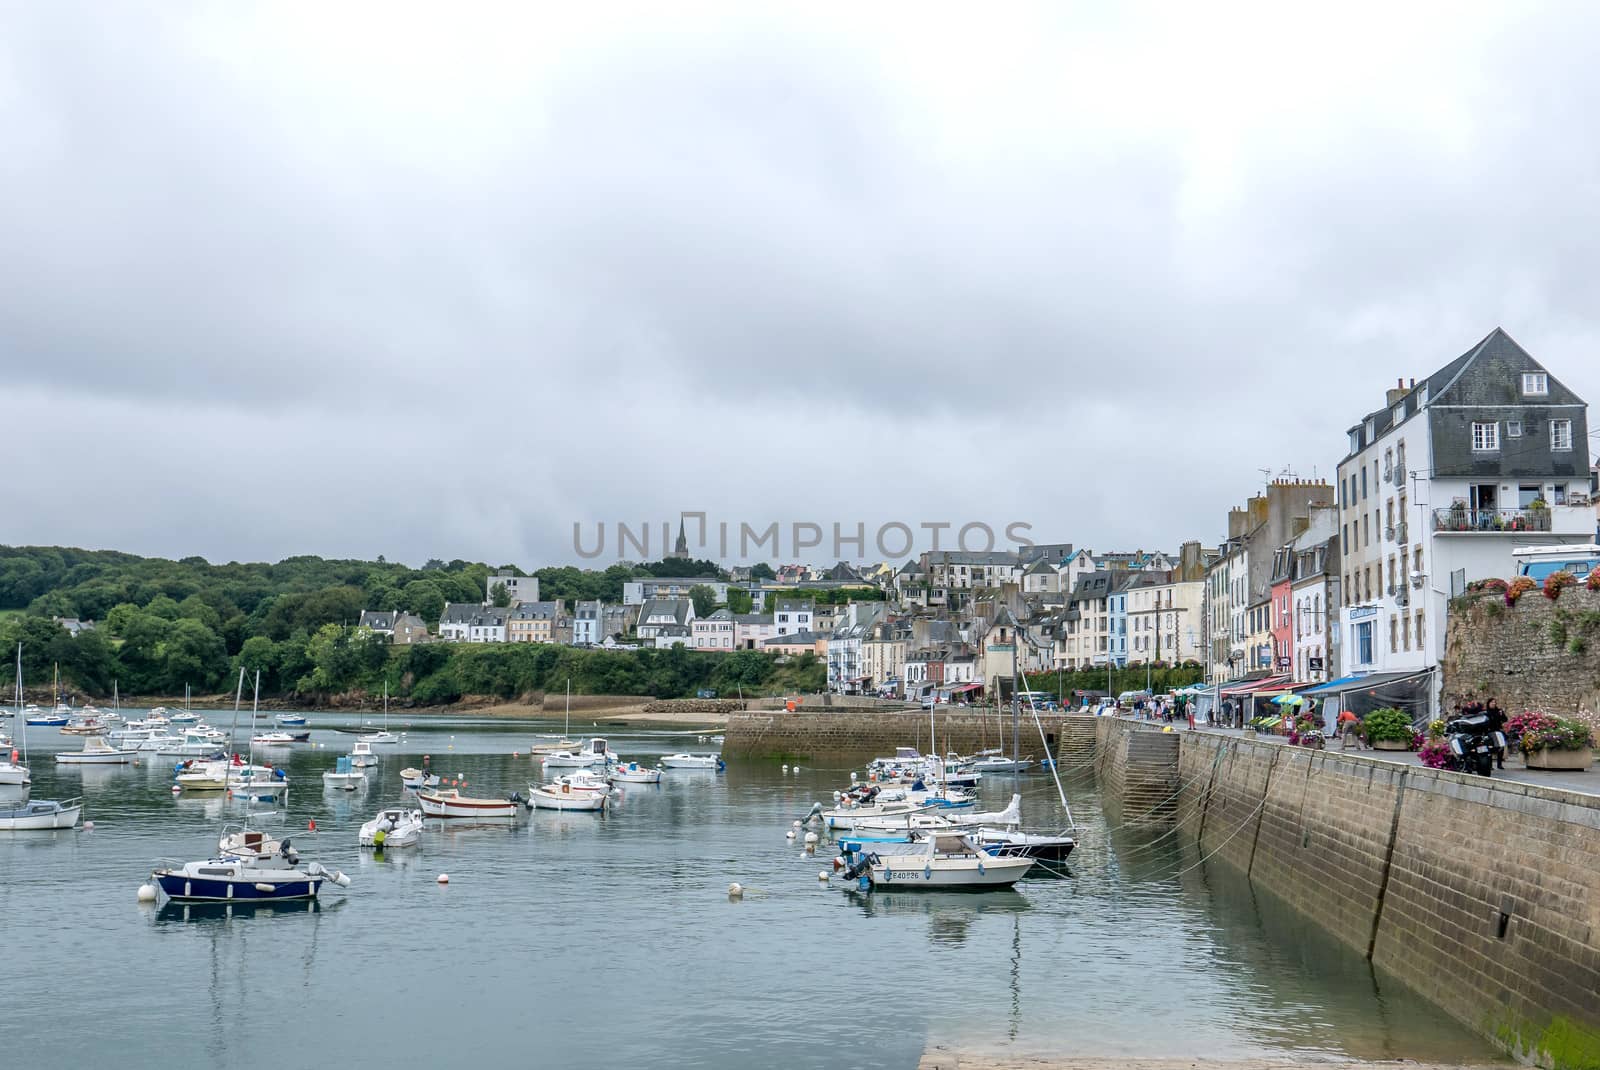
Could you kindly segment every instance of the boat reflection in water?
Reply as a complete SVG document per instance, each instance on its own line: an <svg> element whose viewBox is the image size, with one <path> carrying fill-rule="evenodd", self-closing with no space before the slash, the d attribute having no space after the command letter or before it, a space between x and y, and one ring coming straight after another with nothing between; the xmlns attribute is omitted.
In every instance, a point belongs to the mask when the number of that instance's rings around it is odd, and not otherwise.
<svg viewBox="0 0 1600 1070"><path fill-rule="evenodd" d="M203 923L291 914L319 914L341 909L348 900L340 899L325 903L316 899L222 902L187 902L169 899L154 914L156 923Z"/></svg>
<svg viewBox="0 0 1600 1070"><path fill-rule="evenodd" d="M912 892L876 891L864 894L851 888L843 894L867 916L926 915L929 919L929 940L936 945L959 946L966 943L971 927L982 918L1014 917L1034 909L1027 897L1014 889L991 890L977 896L969 892L918 891Z"/></svg>

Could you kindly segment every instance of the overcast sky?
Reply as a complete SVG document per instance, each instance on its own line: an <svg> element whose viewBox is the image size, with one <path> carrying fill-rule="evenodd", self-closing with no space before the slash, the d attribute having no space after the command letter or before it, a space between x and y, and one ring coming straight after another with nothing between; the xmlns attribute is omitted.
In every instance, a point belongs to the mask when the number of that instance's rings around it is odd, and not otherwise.
<svg viewBox="0 0 1600 1070"><path fill-rule="evenodd" d="M1267 468L1330 477L1350 426L1398 376L1425 376L1500 324L1581 396L1600 399L1600 76L1592 63L1600 12L1594 5L1344 5L1335 20L1302 5L1006 6L653 5L117 4L0 0L0 456L5 456L0 542L66 544L227 561L300 555L574 562L573 525L656 522L693 509L730 522L868 526L887 522L1031 523L1033 539L1119 550L1216 539Z"/></svg>

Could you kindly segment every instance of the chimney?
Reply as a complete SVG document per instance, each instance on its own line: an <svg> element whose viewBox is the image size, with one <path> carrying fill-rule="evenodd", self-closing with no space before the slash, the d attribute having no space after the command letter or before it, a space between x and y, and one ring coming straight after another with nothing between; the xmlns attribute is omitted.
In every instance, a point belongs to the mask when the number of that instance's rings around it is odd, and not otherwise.
<svg viewBox="0 0 1600 1070"><path fill-rule="evenodd" d="M1386 407L1392 407L1399 403L1408 392L1406 386L1404 378L1397 378L1397 386L1386 391Z"/></svg>

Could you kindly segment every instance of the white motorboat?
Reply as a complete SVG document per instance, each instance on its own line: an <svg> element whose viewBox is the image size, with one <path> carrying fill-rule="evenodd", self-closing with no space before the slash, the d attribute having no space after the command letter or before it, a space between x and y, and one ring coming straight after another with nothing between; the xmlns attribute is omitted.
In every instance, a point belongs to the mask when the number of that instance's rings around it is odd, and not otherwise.
<svg viewBox="0 0 1600 1070"><path fill-rule="evenodd" d="M409 767L400 771L400 775L405 788L414 790L437 787L440 783L440 777L436 774L429 773L424 770Z"/></svg>
<svg viewBox="0 0 1600 1070"><path fill-rule="evenodd" d="M361 826L358 833L358 844L362 846L382 849L408 847L418 845L424 825L424 814L419 808L391 807L383 810L374 818Z"/></svg>
<svg viewBox="0 0 1600 1070"><path fill-rule="evenodd" d="M379 760L373 751L371 742L363 737L356 740L353 745L349 758L352 765L360 767L376 765Z"/></svg>
<svg viewBox="0 0 1600 1070"><path fill-rule="evenodd" d="M580 770L566 775L558 776L549 787L577 792L593 792L601 794L610 794L613 789L607 776L584 770Z"/></svg>
<svg viewBox="0 0 1600 1070"><path fill-rule="evenodd" d="M614 752L610 751L606 738L594 737L587 741L583 747L576 751L558 751L542 756L542 762L548 768L581 768L607 765L610 761L618 760Z"/></svg>
<svg viewBox="0 0 1600 1070"><path fill-rule="evenodd" d="M1000 755L993 755L979 758L971 763L971 768L981 773L1013 773L1024 772L1034 764L1032 757L1020 758L1006 758Z"/></svg>
<svg viewBox="0 0 1600 1070"><path fill-rule="evenodd" d="M644 784L659 784L662 776L662 769L644 766L637 762L621 762L609 771L609 779L615 783Z"/></svg>
<svg viewBox="0 0 1600 1070"><path fill-rule="evenodd" d="M27 831L72 828L78 823L82 809L82 799L72 799L64 802L37 800L11 805L0 806L0 831Z"/></svg>
<svg viewBox="0 0 1600 1070"><path fill-rule="evenodd" d="M239 799L270 800L287 791L289 784L286 774L282 770L269 767L248 765L229 775L227 789L229 797Z"/></svg>
<svg viewBox="0 0 1600 1070"><path fill-rule="evenodd" d="M305 727L308 723L307 718L303 714L287 713L280 713L274 717L275 723L281 727Z"/></svg>
<svg viewBox="0 0 1600 1070"><path fill-rule="evenodd" d="M887 819L904 820L915 814L932 813L936 808L932 802L915 802L905 799L867 803L853 805L843 804L836 808L821 811L821 819L828 829L838 831L854 831L859 823L871 819Z"/></svg>
<svg viewBox="0 0 1600 1070"><path fill-rule="evenodd" d="M845 875L851 879L865 879L870 887L922 890L979 889L1007 888L1013 885L1036 863L1032 857L990 854L972 835L943 833L918 834L908 843L844 842Z"/></svg>
<svg viewBox="0 0 1600 1070"><path fill-rule="evenodd" d="M181 757L207 757L217 753L221 744L220 740L212 736L210 730L203 731L193 728L185 731L182 737L175 742L169 742L174 737L162 736L154 736L141 740L137 749L147 751L152 750L160 756ZM124 737L124 746L128 740Z"/></svg>
<svg viewBox="0 0 1600 1070"><path fill-rule="evenodd" d="M424 790L418 792L417 796L423 812L427 817L454 818L495 818L515 816L520 800L516 798L504 799L475 798L461 795L455 788L436 791ZM580 793L588 796L593 793Z"/></svg>
<svg viewBox="0 0 1600 1070"><path fill-rule="evenodd" d="M400 737L384 729L379 731L359 737L359 741L365 742L369 745L394 745L400 742Z"/></svg>
<svg viewBox="0 0 1600 1070"><path fill-rule="evenodd" d="M88 764L107 765L130 764L134 761L134 754L112 746L101 736L88 736L80 750L56 753L55 760L58 765L83 765Z"/></svg>
<svg viewBox="0 0 1600 1070"><path fill-rule="evenodd" d="M185 791L193 792L212 791L222 791L226 789L229 773L229 762L223 758L215 760L191 760L180 764L174 778L176 786Z"/></svg>
<svg viewBox="0 0 1600 1070"><path fill-rule="evenodd" d="M721 769L726 767L719 756L714 754L700 755L681 753L663 756L660 760L660 764L663 769Z"/></svg>
<svg viewBox="0 0 1600 1070"><path fill-rule="evenodd" d="M336 760L335 768L321 773L325 788L333 788L341 790L352 791L366 786L366 775L364 769L356 765L350 755L339 755Z"/></svg>
<svg viewBox="0 0 1600 1070"><path fill-rule="evenodd" d="M168 719L172 725L190 725L198 723L201 719L199 714L189 711L173 713Z"/></svg>
<svg viewBox="0 0 1600 1070"><path fill-rule="evenodd" d="M298 734L278 731L262 733L251 737L250 744L258 746L285 746L300 742L308 742L310 733Z"/></svg>
<svg viewBox="0 0 1600 1070"><path fill-rule="evenodd" d="M532 809L579 812L599 812L605 808L609 796L599 792L575 790L568 784L534 785L530 783L528 805Z"/></svg>
<svg viewBox="0 0 1600 1070"><path fill-rule="evenodd" d="M550 740L533 743L529 747L530 756L537 757L559 753L576 753L583 745L578 741L569 740L564 736L557 740Z"/></svg>

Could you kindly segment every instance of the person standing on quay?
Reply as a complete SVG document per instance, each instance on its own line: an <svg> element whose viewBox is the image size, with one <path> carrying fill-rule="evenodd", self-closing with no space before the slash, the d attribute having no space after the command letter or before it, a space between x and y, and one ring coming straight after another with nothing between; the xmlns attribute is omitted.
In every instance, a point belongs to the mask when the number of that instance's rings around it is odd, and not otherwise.
<svg viewBox="0 0 1600 1070"><path fill-rule="evenodd" d="M1503 732L1507 718L1495 699L1491 697L1487 701L1482 712L1488 717L1488 728L1493 732ZM1506 751L1505 747L1498 747L1496 751L1497 767L1503 770Z"/></svg>

